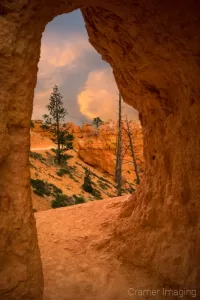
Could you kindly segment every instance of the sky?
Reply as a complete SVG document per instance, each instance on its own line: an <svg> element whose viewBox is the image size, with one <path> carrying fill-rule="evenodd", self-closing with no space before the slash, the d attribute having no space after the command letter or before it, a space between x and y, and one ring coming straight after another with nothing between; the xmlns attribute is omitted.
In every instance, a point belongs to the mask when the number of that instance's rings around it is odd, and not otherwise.
<svg viewBox="0 0 200 300"><path fill-rule="evenodd" d="M117 101L119 92L109 64L107 64L90 44L88 40L88 37L80 10L77 10L69 14L64 14L57 17L47 25L42 38L41 51L41 55L38 67L39 68L37 82L35 90L34 102L32 120L41 119L44 114L48 113L47 106L53 86L57 85L61 94L63 95L63 102L68 111L66 120L74 123L80 125L86 122L90 122L93 118L98 116L104 121L111 119L115 120L117 117ZM131 107L124 103L123 106L123 113L133 119L137 120L137 112Z"/></svg>

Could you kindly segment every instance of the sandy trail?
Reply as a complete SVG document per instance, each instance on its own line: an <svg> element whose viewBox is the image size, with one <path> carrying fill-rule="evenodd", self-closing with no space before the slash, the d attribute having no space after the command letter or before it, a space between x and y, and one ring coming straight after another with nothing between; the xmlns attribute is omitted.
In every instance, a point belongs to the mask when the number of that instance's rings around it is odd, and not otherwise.
<svg viewBox="0 0 200 300"><path fill-rule="evenodd" d="M45 285L43 300L123 300L166 299L162 294L162 285L157 278L148 273L145 269L139 268L127 263L123 263L117 258L116 251L115 235L113 235L114 224L120 216L121 208L125 201L129 201L127 196L91 202L75 206L35 213L37 224L39 243L43 265ZM153 295L135 295L134 291L139 290L158 290L158 296ZM167 296L167 300L176 299Z"/></svg>
<svg viewBox="0 0 200 300"><path fill-rule="evenodd" d="M34 147L29 150L31 151L40 151L51 150L52 148L55 149L57 148L53 146L50 147L46 147L38 148L40 147L34 148Z"/></svg>

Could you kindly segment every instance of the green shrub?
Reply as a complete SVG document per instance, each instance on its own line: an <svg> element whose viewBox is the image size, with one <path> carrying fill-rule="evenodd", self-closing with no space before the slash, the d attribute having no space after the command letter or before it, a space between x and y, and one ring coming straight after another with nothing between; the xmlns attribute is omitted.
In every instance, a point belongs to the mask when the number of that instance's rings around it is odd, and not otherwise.
<svg viewBox="0 0 200 300"><path fill-rule="evenodd" d="M40 160L42 162L46 161L46 160L41 154L36 152L32 152L30 151L29 155L31 158Z"/></svg>
<svg viewBox="0 0 200 300"><path fill-rule="evenodd" d="M108 184L111 185L113 184L108 180L105 178L94 173L95 172L90 171L90 174L95 177L102 181L103 181ZM82 165L83 169L85 169L86 171L87 168L83 166Z"/></svg>
<svg viewBox="0 0 200 300"><path fill-rule="evenodd" d="M45 130L49 130L50 128L50 126L46 124L42 124L41 126L40 124L40 128L44 130L45 132Z"/></svg>
<svg viewBox="0 0 200 300"><path fill-rule="evenodd" d="M30 124L30 128L34 128L35 126L33 121L31 119Z"/></svg>
<svg viewBox="0 0 200 300"><path fill-rule="evenodd" d="M61 168L56 174L61 177L65 174L66 174L70 175L71 173L69 169L67 169Z"/></svg>
<svg viewBox="0 0 200 300"><path fill-rule="evenodd" d="M95 198L95 199L99 200L102 199L102 196L100 191L96 189L93 188L92 193L91 193Z"/></svg>
<svg viewBox="0 0 200 300"><path fill-rule="evenodd" d="M30 164L30 168L32 168L36 169L36 168L31 162Z"/></svg>
<svg viewBox="0 0 200 300"><path fill-rule="evenodd" d="M60 153L61 163L62 164L66 164L69 159L74 157L71 155L66 154L64 153Z"/></svg>
<svg viewBox="0 0 200 300"><path fill-rule="evenodd" d="M68 160L74 157L73 155L66 154L62 156L66 157L65 158L65 160Z"/></svg>
<svg viewBox="0 0 200 300"><path fill-rule="evenodd" d="M70 173L73 171L73 167L69 167L67 168L63 169L65 168L59 170L56 174L61 177L65 174L67 175L72 179L77 182L79 182L74 178L73 174Z"/></svg>
<svg viewBox="0 0 200 300"><path fill-rule="evenodd" d="M38 179L31 179L31 184L33 188L33 192L39 196L44 197L44 195L49 196L51 195L56 196L58 194L62 194L62 190L57 187L53 184L51 184L47 183L42 180Z"/></svg>
<svg viewBox="0 0 200 300"><path fill-rule="evenodd" d="M78 204L85 203L85 200L83 196L78 196L74 194L73 197L75 201L75 204Z"/></svg>
<svg viewBox="0 0 200 300"><path fill-rule="evenodd" d="M82 186L83 190L89 193L92 193L93 189L92 185L91 174L90 170L86 168L85 171L84 182Z"/></svg>
<svg viewBox="0 0 200 300"><path fill-rule="evenodd" d="M60 154L60 164L63 165L71 158L73 158L73 156L65 153L64 154L63 149L59 151L59 150L54 148L51 148L51 151L54 152L54 153L56 156L54 159L57 164L57 159L58 151Z"/></svg>
<svg viewBox="0 0 200 300"><path fill-rule="evenodd" d="M108 180L103 177L101 177L97 175L97 176L100 180L105 182L109 184L111 184Z"/></svg>
<svg viewBox="0 0 200 300"><path fill-rule="evenodd" d="M37 179L31 179L31 184L33 188L33 192L39 196L44 197L44 195L45 195L49 196L50 194L49 188L47 182L46 184L43 180Z"/></svg>
<svg viewBox="0 0 200 300"><path fill-rule="evenodd" d="M109 184L103 182L100 180L97 181L99 185L102 189L106 190L111 187L109 186L111 185L107 185Z"/></svg>
<svg viewBox="0 0 200 300"><path fill-rule="evenodd" d="M85 203L85 201L84 197L75 195L75 194L72 196L68 196L64 194L57 194L55 200L53 200L51 206L53 207L51 208L56 208L69 206L79 204Z"/></svg>
<svg viewBox="0 0 200 300"><path fill-rule="evenodd" d="M58 194L62 194L63 193L62 190L53 184L48 184L49 190L50 188L50 193L55 196Z"/></svg>
<svg viewBox="0 0 200 300"><path fill-rule="evenodd" d="M74 200L73 198L68 196L64 194L57 194L56 197L56 199L52 201L52 205L51 203L52 208L56 208L70 206L74 204Z"/></svg>
<svg viewBox="0 0 200 300"><path fill-rule="evenodd" d="M72 174L69 174L69 176L71 179L75 179L74 178Z"/></svg>
<svg viewBox="0 0 200 300"><path fill-rule="evenodd" d="M135 190L132 186L132 188L128 188L128 192L131 194L135 192Z"/></svg>

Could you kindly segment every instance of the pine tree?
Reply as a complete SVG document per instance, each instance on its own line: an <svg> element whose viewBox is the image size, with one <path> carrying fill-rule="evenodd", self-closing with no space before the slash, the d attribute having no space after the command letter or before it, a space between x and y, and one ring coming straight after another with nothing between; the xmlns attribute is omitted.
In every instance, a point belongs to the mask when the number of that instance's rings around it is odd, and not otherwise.
<svg viewBox="0 0 200 300"><path fill-rule="evenodd" d="M31 119L30 123L30 127L31 129L35 127L34 123Z"/></svg>
<svg viewBox="0 0 200 300"><path fill-rule="evenodd" d="M68 113L66 108L65 110L64 106L63 101L62 102L63 97L60 93L57 86L55 85L53 89L53 91L50 96L49 103L47 106L48 112L49 110L49 115L45 114L44 117L44 121L45 119L44 125L48 127L52 135L52 140L57 144L56 155L57 163L60 164L62 159L64 156L64 152L69 149L73 149L72 148L73 135L68 133L63 124L65 118Z"/></svg>
<svg viewBox="0 0 200 300"><path fill-rule="evenodd" d="M85 191L89 193L92 193L93 191L91 176L91 174L90 170L86 168L85 171L84 182L82 186L82 187L84 190Z"/></svg>
<svg viewBox="0 0 200 300"><path fill-rule="evenodd" d="M103 122L100 117L97 117L93 119L93 124L97 129L101 124L102 126Z"/></svg>

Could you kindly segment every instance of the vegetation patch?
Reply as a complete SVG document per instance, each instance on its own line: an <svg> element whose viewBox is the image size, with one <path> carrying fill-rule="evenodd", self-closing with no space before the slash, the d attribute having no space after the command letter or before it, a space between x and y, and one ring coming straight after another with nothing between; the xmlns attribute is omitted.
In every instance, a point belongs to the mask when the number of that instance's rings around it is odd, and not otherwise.
<svg viewBox="0 0 200 300"><path fill-rule="evenodd" d="M36 179L31 179L31 184L33 188L33 192L39 196L42 197L44 197L44 195L49 196L51 194L48 187L48 184L43 181L44 180Z"/></svg>
<svg viewBox="0 0 200 300"><path fill-rule="evenodd" d="M62 190L53 184L48 184L49 189L51 194L55 196L58 194L62 194L63 193Z"/></svg>
<svg viewBox="0 0 200 300"><path fill-rule="evenodd" d="M31 119L30 124L30 128L34 128L35 126L33 121Z"/></svg>
<svg viewBox="0 0 200 300"><path fill-rule="evenodd" d="M97 175L98 178L102 181L106 182L107 184L111 184L108 180L103 177L101 177Z"/></svg>
<svg viewBox="0 0 200 300"><path fill-rule="evenodd" d="M65 160L68 160L74 157L73 155L65 154Z"/></svg>
<svg viewBox="0 0 200 300"><path fill-rule="evenodd" d="M80 204L85 203L85 200L83 196L78 196L74 194L73 197L75 201L75 204Z"/></svg>
<svg viewBox="0 0 200 300"><path fill-rule="evenodd" d="M72 196L68 196L64 194L57 194L55 200L53 200L51 206L53 207L51 208L56 208L70 206L74 205L79 204L85 203L85 201L84 197L75 195L75 194Z"/></svg>
<svg viewBox="0 0 200 300"><path fill-rule="evenodd" d="M51 208L56 208L69 206L73 205L73 198L71 197L66 196L68 195L62 194L57 194L55 200L53 200L51 206L53 207Z"/></svg>
<svg viewBox="0 0 200 300"><path fill-rule="evenodd" d="M52 195L55 196L58 194L62 194L62 190L57 187L53 184L51 184L47 183L40 179L31 179L31 184L34 193L41 197L48 196Z"/></svg>
<svg viewBox="0 0 200 300"><path fill-rule="evenodd" d="M30 151L29 156L34 159L41 160L39 161L44 162L47 160L39 153Z"/></svg>
<svg viewBox="0 0 200 300"><path fill-rule="evenodd" d="M95 197L95 199L99 200L103 199L100 191L94 188L93 189L91 194Z"/></svg>
<svg viewBox="0 0 200 300"><path fill-rule="evenodd" d="M86 168L85 171L84 182L82 186L82 187L84 191L92 194L93 189L92 185L91 174L90 170Z"/></svg>
<svg viewBox="0 0 200 300"><path fill-rule="evenodd" d="M30 161L30 168L32 168L36 169L36 168Z"/></svg>
<svg viewBox="0 0 200 300"><path fill-rule="evenodd" d="M86 168L85 171L84 182L82 186L82 187L84 191L89 193L93 195L95 198L96 199L102 199L102 197L100 191L93 187L94 185L94 184L91 179L91 174L90 170Z"/></svg>
<svg viewBox="0 0 200 300"><path fill-rule="evenodd" d="M65 168L61 168L58 172L57 170L56 174L61 177L64 175L67 175L76 182L78 182L78 180L76 180L72 173L73 170L74 172L74 167L69 167Z"/></svg>
<svg viewBox="0 0 200 300"><path fill-rule="evenodd" d="M68 169L61 168L56 174L61 177L66 174L66 175L70 175L71 173L72 172Z"/></svg>
<svg viewBox="0 0 200 300"><path fill-rule="evenodd" d="M110 185L106 183L101 181L102 180L99 180L97 181L99 185L101 188L101 189L106 190L111 187L110 186Z"/></svg>
<svg viewBox="0 0 200 300"><path fill-rule="evenodd" d="M112 185L112 183L110 181L103 177L96 174L90 170L90 174L95 177L102 181L106 182L108 184ZM88 168L81 165L82 166L85 171L89 169ZM79 163L76 164L80 165Z"/></svg>
<svg viewBox="0 0 200 300"><path fill-rule="evenodd" d="M68 160L74 157L73 155L69 155L63 152L61 153L60 154L60 163L58 164L62 165L66 164ZM55 153L56 156L58 155L58 150L54 148L51 148L51 150L54 154ZM56 157L55 157L54 158L54 162L57 163Z"/></svg>

